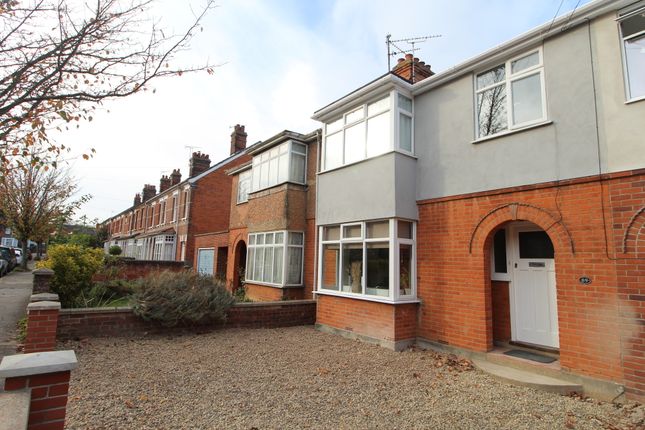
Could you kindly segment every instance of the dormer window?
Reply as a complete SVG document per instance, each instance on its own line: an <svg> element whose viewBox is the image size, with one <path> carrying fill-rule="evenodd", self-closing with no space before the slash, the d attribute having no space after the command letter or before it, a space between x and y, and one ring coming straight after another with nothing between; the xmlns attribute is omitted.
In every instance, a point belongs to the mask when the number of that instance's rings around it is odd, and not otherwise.
<svg viewBox="0 0 645 430"><path fill-rule="evenodd" d="M338 118L326 124L323 151L323 170L329 170L362 161L394 150L413 154L413 99L397 92L393 91L388 94L350 110Z"/></svg>
<svg viewBox="0 0 645 430"><path fill-rule="evenodd" d="M253 159L251 193L264 189L286 182L291 182L305 185L306 181L306 165L307 145L293 141L288 141L256 155Z"/></svg>

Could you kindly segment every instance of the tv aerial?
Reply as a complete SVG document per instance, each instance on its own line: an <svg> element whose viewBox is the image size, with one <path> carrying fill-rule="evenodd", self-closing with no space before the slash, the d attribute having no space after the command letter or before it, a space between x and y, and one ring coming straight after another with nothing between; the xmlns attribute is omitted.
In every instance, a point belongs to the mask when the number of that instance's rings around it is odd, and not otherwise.
<svg viewBox="0 0 645 430"><path fill-rule="evenodd" d="M391 34L387 34L386 36L388 71L392 70L391 69L391 57L403 54L413 53L421 48L414 47L416 44L425 42L430 39L442 37L441 34L399 39L395 40L391 39ZM407 43L411 47L408 49L404 49L399 46L399 44Z"/></svg>

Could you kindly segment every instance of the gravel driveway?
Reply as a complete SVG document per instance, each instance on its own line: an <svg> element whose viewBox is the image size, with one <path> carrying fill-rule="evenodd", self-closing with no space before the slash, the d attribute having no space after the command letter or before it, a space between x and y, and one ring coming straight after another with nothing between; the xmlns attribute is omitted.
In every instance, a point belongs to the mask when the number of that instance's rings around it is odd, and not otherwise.
<svg viewBox="0 0 645 430"><path fill-rule="evenodd" d="M631 404L620 406L544 393L501 383L470 367L468 362L451 360L448 356L420 350L409 350L401 353L319 332L310 327L257 330L229 329L201 335L123 339L100 339L62 344L61 348L75 348L79 357L80 367L73 372L67 416L67 428L199 429L241 428L342 428L525 429L636 429L643 425L644 407Z"/></svg>

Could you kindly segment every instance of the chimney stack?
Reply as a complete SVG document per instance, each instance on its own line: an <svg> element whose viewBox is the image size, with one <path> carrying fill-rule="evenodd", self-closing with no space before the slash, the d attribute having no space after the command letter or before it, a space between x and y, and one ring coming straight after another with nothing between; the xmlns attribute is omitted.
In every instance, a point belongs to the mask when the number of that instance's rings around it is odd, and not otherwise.
<svg viewBox="0 0 645 430"><path fill-rule="evenodd" d="M142 201L145 202L150 199L156 195L156 189L155 185L145 184L143 189L142 196Z"/></svg>
<svg viewBox="0 0 645 430"><path fill-rule="evenodd" d="M161 179L160 180L159 191L160 193L163 192L169 188L170 188L171 184L171 179L170 177L166 175L162 175Z"/></svg>
<svg viewBox="0 0 645 430"><path fill-rule="evenodd" d="M199 151L193 153L190 160L189 173L189 177L193 177L202 173L207 170L210 166L210 159L208 154L203 154Z"/></svg>
<svg viewBox="0 0 645 430"><path fill-rule="evenodd" d="M230 154L232 155L245 149L246 147L247 134L245 131L245 126L238 124L234 126L234 130L231 135L231 145Z"/></svg>
<svg viewBox="0 0 645 430"><path fill-rule="evenodd" d="M136 206L140 205L142 202L141 198L141 194L137 193L136 194L134 198L134 202L133 205Z"/></svg>
<svg viewBox="0 0 645 430"><path fill-rule="evenodd" d="M426 65L425 62L420 61L411 54L406 54L404 58L399 58L396 64L392 70L392 73L414 84L434 75L434 73L431 69L430 65Z"/></svg>
<svg viewBox="0 0 645 430"><path fill-rule="evenodd" d="M181 176L182 176L179 169L173 169L171 176L170 174L171 182L171 186L177 185L177 184L181 182Z"/></svg>

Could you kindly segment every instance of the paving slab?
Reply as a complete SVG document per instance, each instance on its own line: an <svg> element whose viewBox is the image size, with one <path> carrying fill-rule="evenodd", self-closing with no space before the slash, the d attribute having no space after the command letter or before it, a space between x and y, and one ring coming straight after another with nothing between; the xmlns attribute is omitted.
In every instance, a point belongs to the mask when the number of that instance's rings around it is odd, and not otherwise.
<svg viewBox="0 0 645 430"><path fill-rule="evenodd" d="M0 430L21 430L27 428L30 405L30 400L31 396L29 391L25 390L20 391L0 392Z"/></svg>
<svg viewBox="0 0 645 430"><path fill-rule="evenodd" d="M26 315L26 310L29 303L32 291L33 277L32 272L20 272L15 270L0 279L0 359L6 355L11 355L16 353L15 351L17 343L15 338L17 322Z"/></svg>

